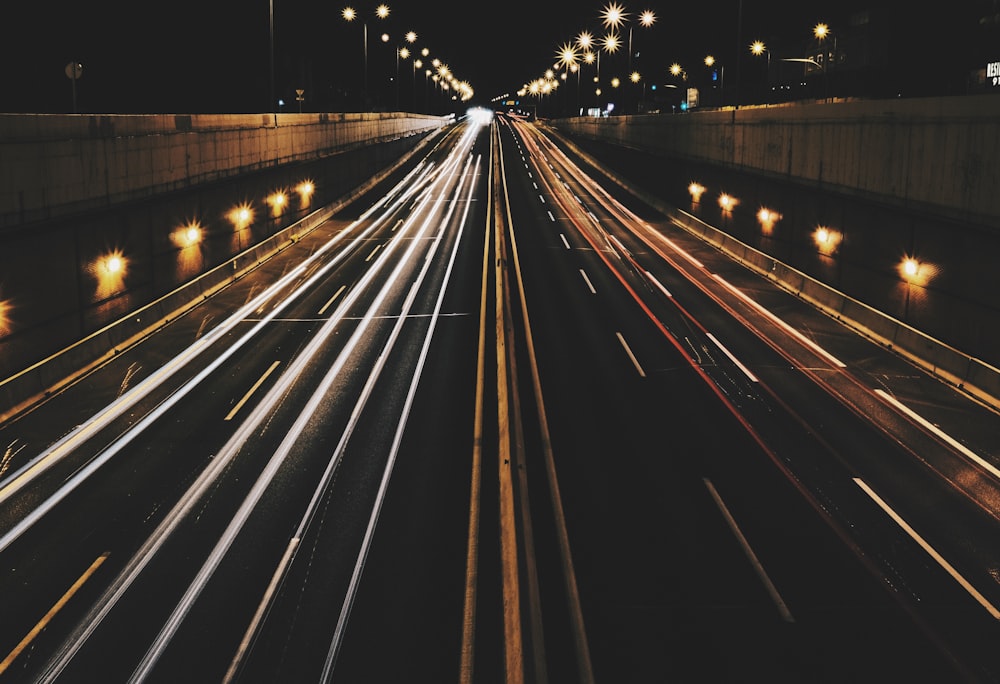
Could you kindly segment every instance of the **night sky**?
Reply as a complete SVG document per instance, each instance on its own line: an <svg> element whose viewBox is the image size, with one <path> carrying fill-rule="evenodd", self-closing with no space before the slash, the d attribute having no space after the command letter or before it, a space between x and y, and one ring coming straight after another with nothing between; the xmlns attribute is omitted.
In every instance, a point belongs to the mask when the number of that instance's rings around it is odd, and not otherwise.
<svg viewBox="0 0 1000 684"><path fill-rule="evenodd" d="M65 113L73 108L73 88L63 69L74 59L84 66L76 91L77 112L86 113L243 113L267 111L270 99L269 0L176 0L160 3L108 0L85 2L17 0L6 4L0 54L3 60L0 112ZM649 29L633 23L633 46L640 56L636 67L662 71L673 61L695 63L712 53L723 63L734 61L738 51L757 37L794 54L819 20L834 28L845 25L854 9L876 5L900 13L900 31L913 39L914 68L925 69L931 58L969 68L984 60L975 50L978 17L997 11L995 0L956 0L947 4L878 0L825 3L829 12L818 13L818 4L738 0L666 3L661 0L641 5L621 2L633 19L644 9L654 10L658 21ZM410 29L418 34L417 48L425 47L448 64L458 78L469 82L482 103L540 76L555 61L558 48L585 30L602 35L600 12L607 2L552 0L546 2L468 3L446 0L430 3L387 0L392 12L386 23L373 18L375 2L357 2L354 7L369 14L369 88L386 87L394 75L397 38ZM294 88L306 89L306 111L338 111L338 96L361 89L364 55L361 23L347 24L339 15L349 1L273 0L276 95L294 99ZM376 37L384 30L397 37L385 46ZM404 63L400 78L413 78L412 68Z"/></svg>

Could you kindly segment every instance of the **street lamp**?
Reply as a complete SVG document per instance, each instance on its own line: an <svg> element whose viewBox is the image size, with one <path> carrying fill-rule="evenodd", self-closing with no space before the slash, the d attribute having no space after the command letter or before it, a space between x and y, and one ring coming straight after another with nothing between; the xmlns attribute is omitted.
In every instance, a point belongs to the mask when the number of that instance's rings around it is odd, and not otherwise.
<svg viewBox="0 0 1000 684"><path fill-rule="evenodd" d="M771 54L764 43L759 40L757 40L750 44L750 53L758 57L762 54L766 54L766 73L765 80L768 87L770 86L770 68Z"/></svg>
<svg viewBox="0 0 1000 684"><path fill-rule="evenodd" d="M368 31L367 22L363 21L363 54L364 58L363 69L363 101L362 106L367 108L368 76ZM375 10L375 15L378 19L383 20L389 16L390 10L387 4L379 4ZM357 12L353 7L349 6L342 11L342 18L348 22L353 22L358 16Z"/></svg>
<svg viewBox="0 0 1000 684"><path fill-rule="evenodd" d="M400 59L406 60L411 54L408 46L396 47L396 75L395 79L396 103L396 110L400 110L399 93L399 63ZM410 31L405 34L404 39L406 42L411 44L416 41L417 35L414 31Z"/></svg>
<svg viewBox="0 0 1000 684"><path fill-rule="evenodd" d="M629 20L629 13L625 11L625 7L617 2L611 2L602 9L601 17L605 28L609 30L617 39L618 32L623 25L628 24L628 48L627 69L630 73L633 68L633 25ZM647 28L652 26L656 20L655 14L650 10L645 10L638 17L638 23L642 26ZM618 45L616 39L615 50L608 50L612 52L618 49Z"/></svg>
<svg viewBox="0 0 1000 684"><path fill-rule="evenodd" d="M577 105L579 108L580 91L579 76L580 72L578 63L579 59L576 46L569 43L564 43L559 49L556 55L558 59L557 64L563 67L566 71L564 75L572 70L577 73Z"/></svg>
<svg viewBox="0 0 1000 684"><path fill-rule="evenodd" d="M817 56L821 58L821 64L817 64L817 60L811 60L807 62L815 65L819 67L823 75L825 94L826 98L830 96L829 69L829 62L837 59L837 39L831 32L828 25L824 23L818 23L813 30L813 34L818 42L818 47L822 49ZM826 38L833 36L833 41L832 50L827 50L825 44Z"/></svg>
<svg viewBox="0 0 1000 684"><path fill-rule="evenodd" d="M593 81L599 84L599 50L596 46L593 35L587 31L583 31L577 36L576 45L582 52L581 60L587 64L596 64L597 65Z"/></svg>

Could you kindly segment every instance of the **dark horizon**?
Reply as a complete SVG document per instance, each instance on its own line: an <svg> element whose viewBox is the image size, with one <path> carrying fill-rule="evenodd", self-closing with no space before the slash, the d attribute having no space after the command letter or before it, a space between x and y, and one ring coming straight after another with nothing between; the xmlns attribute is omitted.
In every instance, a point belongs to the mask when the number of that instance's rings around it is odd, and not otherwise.
<svg viewBox="0 0 1000 684"><path fill-rule="evenodd" d="M54 11L43 3L23 3L8 10L8 23L15 35L1 44L5 72L0 111L10 113L64 113L72 111L74 85L64 71L71 61L84 65L74 93L78 113L251 113L270 110L269 2L231 3L232 12L180 0L162 15L137 14L133 5L111 0L98 6L71 4ZM893 75L930 93L951 94L971 70L986 63L988 46L998 27L980 21L997 13L992 0L965 0L949 4L947 13L890 0L845 3L823 16L810 8L762 9L749 2L734 1L674 9L655 2L643 6L621 3L632 18L648 6L658 18L652 28L634 27L633 48L651 83L675 60L693 64L709 53L733 67L739 47L759 38L793 55L803 50L815 23L822 21L844 33L858 8L872 7L872 13L899 19L898 31L892 34ZM585 30L601 34L600 12L607 3L593 2L585 10L574 4L567 10L555 4L511 6L509 11L474 12L454 3L428 16L392 4L388 21L369 20L368 91L383 91L379 109L395 109L395 47L404 31L417 31L416 48L426 47L449 65L457 78L473 86L476 103L483 104L541 76L556 60L557 49ZM363 33L359 20L350 25L339 16L346 3L325 5L302 0L274 0L274 88L288 112L297 111L294 89L305 89L304 111L339 111L363 90ZM399 86L404 93L422 80L408 61L401 64ZM397 36L384 46L377 36L384 29ZM748 55L739 54L741 65L753 66ZM623 51L604 59L624 61Z"/></svg>

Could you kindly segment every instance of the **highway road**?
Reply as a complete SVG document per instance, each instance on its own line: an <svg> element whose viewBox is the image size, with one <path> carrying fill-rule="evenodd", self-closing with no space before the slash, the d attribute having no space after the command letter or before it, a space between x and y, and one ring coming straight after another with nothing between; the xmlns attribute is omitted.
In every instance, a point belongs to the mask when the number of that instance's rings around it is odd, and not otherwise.
<svg viewBox="0 0 1000 684"><path fill-rule="evenodd" d="M391 177L215 296L0 428L0 682L446 682L999 681L993 652L1000 616L1000 439L998 414L752 273L609 184L541 126L511 118L462 118Z"/></svg>

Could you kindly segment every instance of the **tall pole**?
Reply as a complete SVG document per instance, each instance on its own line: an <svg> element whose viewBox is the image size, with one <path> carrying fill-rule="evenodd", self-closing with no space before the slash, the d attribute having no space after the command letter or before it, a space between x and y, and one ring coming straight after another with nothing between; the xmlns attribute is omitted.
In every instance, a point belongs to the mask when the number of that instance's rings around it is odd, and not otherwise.
<svg viewBox="0 0 1000 684"><path fill-rule="evenodd" d="M740 79L740 59L742 51L742 0L739 0L738 4L737 27L737 44L735 68L736 68L734 90L734 103L737 109L739 105Z"/></svg>
<svg viewBox="0 0 1000 684"><path fill-rule="evenodd" d="M363 99L362 106L364 111L368 111L368 39L367 24L366 21L363 25L363 49L364 55L363 78Z"/></svg>
<svg viewBox="0 0 1000 684"><path fill-rule="evenodd" d="M274 70L274 25L273 0L269 0L269 101L267 111L273 111L275 101Z"/></svg>

